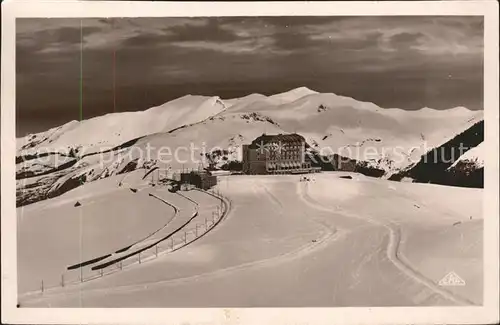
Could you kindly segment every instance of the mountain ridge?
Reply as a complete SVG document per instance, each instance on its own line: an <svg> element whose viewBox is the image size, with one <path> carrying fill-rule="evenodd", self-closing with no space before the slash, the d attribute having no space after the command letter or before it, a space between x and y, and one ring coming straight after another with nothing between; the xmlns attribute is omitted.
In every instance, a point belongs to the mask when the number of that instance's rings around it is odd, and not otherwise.
<svg viewBox="0 0 500 325"><path fill-rule="evenodd" d="M441 112L427 108L416 111L382 108L373 103L361 101L332 93L319 93L304 86L270 96L251 94L240 98L222 99L217 96L186 95L144 111L112 113L82 121L72 121L49 130L17 139L16 173L19 202L26 204L42 197L49 197L64 190L68 190L82 182L86 182L154 164L159 160L161 147L176 149L193 145L199 147L205 146L209 153L214 148L222 148L222 154L210 163L220 168L232 161L236 166L241 160L241 147L263 133L298 133L305 137L310 154L332 160L324 168L339 169L337 162L342 157L349 160L350 169L372 176L390 178L415 164L427 151L440 146L483 119L483 112L459 107ZM185 164L175 160L167 164L169 169L198 168L200 164L207 166L208 162L204 160L195 162L188 159ZM132 151L144 151L153 144L152 156L147 159ZM194 156L204 158L208 157L206 153L197 152ZM60 160L64 162L64 170L55 163ZM42 164L42 158L48 159L48 163Z"/></svg>

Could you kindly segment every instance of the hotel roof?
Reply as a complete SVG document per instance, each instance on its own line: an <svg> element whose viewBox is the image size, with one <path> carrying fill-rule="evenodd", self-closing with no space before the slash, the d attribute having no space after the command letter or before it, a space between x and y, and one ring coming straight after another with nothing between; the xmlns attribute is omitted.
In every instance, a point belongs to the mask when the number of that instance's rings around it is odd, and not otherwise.
<svg viewBox="0 0 500 325"><path fill-rule="evenodd" d="M292 143L296 143L300 144L301 142L305 141L305 138L298 134L294 133L292 134L283 134L271 135L263 134L252 141L251 145L250 143L250 148L256 148L266 144L274 142L277 143L281 142Z"/></svg>

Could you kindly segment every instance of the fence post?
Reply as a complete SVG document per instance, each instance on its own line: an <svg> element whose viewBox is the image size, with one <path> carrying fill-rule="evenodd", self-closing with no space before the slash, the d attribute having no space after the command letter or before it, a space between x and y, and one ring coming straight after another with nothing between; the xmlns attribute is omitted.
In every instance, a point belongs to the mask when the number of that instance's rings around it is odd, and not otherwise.
<svg viewBox="0 0 500 325"><path fill-rule="evenodd" d="M185 230L184 232L184 242L186 245L187 241L187 234Z"/></svg>
<svg viewBox="0 0 500 325"><path fill-rule="evenodd" d="M102 278L103 274L103 268L101 268L100 271L100 275Z"/></svg>
<svg viewBox="0 0 500 325"><path fill-rule="evenodd" d="M64 279L64 274L61 274L61 286L64 287L65 286Z"/></svg>
<svg viewBox="0 0 500 325"><path fill-rule="evenodd" d="M119 264L120 270L124 269L123 268L123 265L121 260Z"/></svg>
<svg viewBox="0 0 500 325"><path fill-rule="evenodd" d="M207 219L205 216L205 229L207 229Z"/></svg>
<svg viewBox="0 0 500 325"><path fill-rule="evenodd" d="M84 268L80 267L80 282L83 282L83 269Z"/></svg>
<svg viewBox="0 0 500 325"><path fill-rule="evenodd" d="M139 264L141 264L141 252L138 253Z"/></svg>
<svg viewBox="0 0 500 325"><path fill-rule="evenodd" d="M155 245L155 254L157 258L158 256L158 245Z"/></svg>
<svg viewBox="0 0 500 325"><path fill-rule="evenodd" d="M174 241L173 236L169 238L171 238L171 248L173 251L174 247Z"/></svg>
<svg viewBox="0 0 500 325"><path fill-rule="evenodd" d="M41 293L45 292L44 291L44 283L42 279L41 281Z"/></svg>

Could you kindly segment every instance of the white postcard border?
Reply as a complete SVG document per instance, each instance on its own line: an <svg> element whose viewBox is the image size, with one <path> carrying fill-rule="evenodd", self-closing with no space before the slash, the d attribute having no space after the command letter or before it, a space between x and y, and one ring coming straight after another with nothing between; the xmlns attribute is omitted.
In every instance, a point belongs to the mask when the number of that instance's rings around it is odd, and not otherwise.
<svg viewBox="0 0 500 325"><path fill-rule="evenodd" d="M1 144L1 238L2 278L1 282L2 314L2 323L70 324L75 323L126 324L185 324L196 325L221 324L357 324L436 323L471 324L498 322L499 289L499 200L498 182L499 178L499 128L498 65L498 3L493 1L331 2L217 2L118 2L45 0L41 1L3 1L2 6ZM485 161L484 232L485 299L483 307L391 307L363 308L359 307L337 308L171 308L163 309L149 308L16 308L17 294L17 279L15 183L15 23L15 17L118 17L243 16L300 16L347 15L355 16L370 15L480 15L485 17L484 59L484 94L485 142L489 150Z"/></svg>

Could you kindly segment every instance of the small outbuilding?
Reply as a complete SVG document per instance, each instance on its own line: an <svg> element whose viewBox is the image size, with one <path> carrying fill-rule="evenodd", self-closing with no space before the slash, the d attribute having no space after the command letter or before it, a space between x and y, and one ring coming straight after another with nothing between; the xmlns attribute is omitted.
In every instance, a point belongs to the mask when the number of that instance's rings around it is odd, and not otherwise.
<svg viewBox="0 0 500 325"><path fill-rule="evenodd" d="M217 177L209 172L204 170L199 171L193 171L186 173L181 173L180 178L180 184L190 184L198 188L206 190L216 185L217 183Z"/></svg>

